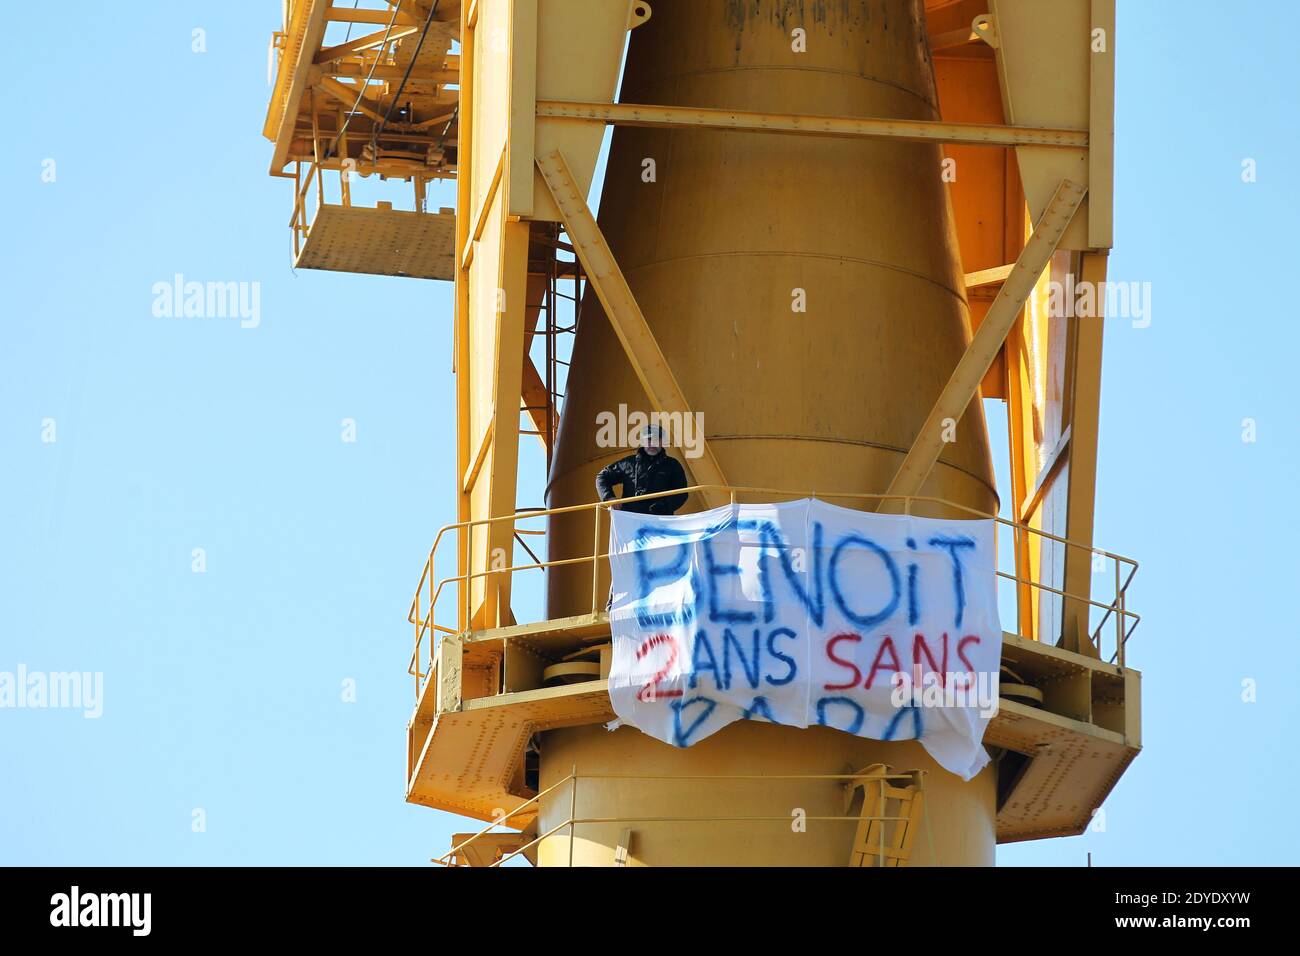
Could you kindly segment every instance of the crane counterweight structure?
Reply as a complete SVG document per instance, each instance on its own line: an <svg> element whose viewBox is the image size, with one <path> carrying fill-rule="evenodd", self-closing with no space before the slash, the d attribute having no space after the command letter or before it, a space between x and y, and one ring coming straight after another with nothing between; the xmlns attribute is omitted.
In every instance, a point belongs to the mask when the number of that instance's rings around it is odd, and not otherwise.
<svg viewBox="0 0 1300 956"><path fill-rule="evenodd" d="M1053 289L1104 283L1112 232L1115 0L597 0L373 0L353 10L314 0L289 0L274 43L280 57L265 132L275 145L271 174L293 178L293 248L297 266L451 281L457 404L455 517L434 541L409 610L415 707L408 729L407 800L480 820L438 862L493 866L522 857L538 865L989 865L998 843L1081 833L1140 747L1140 675L1126 664L1126 641L1139 619L1126 602L1136 564L1093 543L1103 315L1054 309ZM969 782L941 768L916 741L871 740L829 729L740 721L685 749L610 722L609 509L594 499L595 472L626 452L602 441L594 422L627 407L703 424L690 458L688 510L816 496L853 508L944 518L995 515L1008 546L998 572L1015 601L1003 638L1000 706L983 739L995 759ZM352 204L354 175L410 181L411 209ZM1010 483L998 488L984 415L986 399L1005 411ZM613 127L597 217L589 202L606 128ZM545 608L528 619L522 576L542 575ZM522 474L521 442L540 442L547 474ZM427 209L429 184L455 182L455 208ZM519 500L520 484L547 489L542 508ZM791 807L815 823L791 827ZM342 24L372 32L336 37Z"/></svg>

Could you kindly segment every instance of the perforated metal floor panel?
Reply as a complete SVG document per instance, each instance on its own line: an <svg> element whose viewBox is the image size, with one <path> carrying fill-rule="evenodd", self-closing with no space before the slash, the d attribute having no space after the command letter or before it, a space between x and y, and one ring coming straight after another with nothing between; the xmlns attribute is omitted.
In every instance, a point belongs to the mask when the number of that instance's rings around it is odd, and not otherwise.
<svg viewBox="0 0 1300 956"><path fill-rule="evenodd" d="M299 268L444 280L452 280L454 271L454 215L450 213L423 213L382 208L348 207L326 204L318 211L295 265Z"/></svg>

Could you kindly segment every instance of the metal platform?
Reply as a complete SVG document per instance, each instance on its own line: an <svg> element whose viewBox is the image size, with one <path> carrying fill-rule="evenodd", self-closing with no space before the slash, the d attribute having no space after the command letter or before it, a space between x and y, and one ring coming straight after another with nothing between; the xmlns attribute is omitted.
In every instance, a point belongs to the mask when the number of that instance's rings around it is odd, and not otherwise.
<svg viewBox="0 0 1300 956"><path fill-rule="evenodd" d="M367 207L324 204L317 211L295 262L297 268L444 280L453 279L455 217L451 211L430 213Z"/></svg>
<svg viewBox="0 0 1300 956"><path fill-rule="evenodd" d="M604 612L443 638L437 666L424 688L408 728L408 801L488 821L501 811L512 812L536 795L524 782L523 757L532 734L559 727L608 722L614 718L605 679L551 688L539 686L541 666L577 649L609 638L608 616ZM1004 633L1003 662L1044 695L1041 708L1004 698L985 735L985 744L1005 750L999 766L997 840L1002 843L1082 833L1140 747L1139 671ZM535 804L511 820L512 827L525 827L535 818Z"/></svg>

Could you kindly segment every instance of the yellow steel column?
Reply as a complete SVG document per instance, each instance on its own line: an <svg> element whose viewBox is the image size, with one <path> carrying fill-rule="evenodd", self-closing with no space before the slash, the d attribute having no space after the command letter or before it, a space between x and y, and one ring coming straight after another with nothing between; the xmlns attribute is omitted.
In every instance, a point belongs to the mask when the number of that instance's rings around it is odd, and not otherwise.
<svg viewBox="0 0 1300 956"><path fill-rule="evenodd" d="M1108 258L1105 253L1081 255L1080 281L1094 289L1095 315L1074 317L1074 353L1069 386L1071 390L1070 451L1065 537L1090 548L1093 538L1105 297L1104 292ZM1089 606L1085 601L1091 594L1092 554L1081 548L1069 547L1065 553L1062 589L1076 598L1066 598L1063 605L1062 646L1075 651L1097 655L1089 634Z"/></svg>
<svg viewBox="0 0 1300 956"><path fill-rule="evenodd" d="M518 465L520 398L523 385L523 354L526 302L528 223L502 221L498 274L498 308L496 314L496 352L493 365L493 413L486 466L489 470L488 517L510 516L515 513ZM511 575L504 573L487 575L484 594L482 627L491 627L510 621ZM498 521L489 526L487 532L487 554L482 556L484 571L513 565L514 525L512 521Z"/></svg>
<svg viewBox="0 0 1300 956"><path fill-rule="evenodd" d="M455 237L454 313L453 317L454 341L453 371L456 378L456 476L465 476L471 464L470 405L472 393L469 380L471 372L469 323L470 319L470 280L467 252L471 245L469 226L473 203L473 122L461 122L458 146L461 173L457 178ZM474 114L474 29L466 20L466 7L461 8L461 32L462 40L460 88L460 108L464 117L472 118ZM462 580L459 590L457 605L457 630L465 630L469 625L468 614L470 585ZM463 577L469 573L468 557L470 532L462 530L457 543L457 575ZM468 521L472 515L470 490L461 486L456 493L456 522Z"/></svg>

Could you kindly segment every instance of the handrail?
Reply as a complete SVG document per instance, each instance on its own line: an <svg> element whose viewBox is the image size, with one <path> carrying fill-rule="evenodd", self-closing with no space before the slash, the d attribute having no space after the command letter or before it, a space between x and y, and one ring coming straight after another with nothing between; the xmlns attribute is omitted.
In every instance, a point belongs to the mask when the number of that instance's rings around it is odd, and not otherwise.
<svg viewBox="0 0 1300 956"><path fill-rule="evenodd" d="M522 803L512 811L495 818L491 823L439 856L431 858L429 862L448 867L457 867L456 859L463 850L533 804L537 804L539 812L542 798L567 785L572 786L569 815L553 826L488 865L498 867L567 827L570 831L570 862L571 866L574 828L581 824L638 823L740 823L789 822L790 815L726 816L713 815L588 817L576 815L576 793L578 780L650 780L695 781L699 780L832 781L880 782L882 786L889 780L917 780L918 771L889 773L885 772L782 774L650 774L578 773L575 765L570 773ZM899 822L912 819L906 815L808 815L802 819L819 822L854 821ZM920 771L920 789L924 790L924 771ZM928 804L922 803L921 812L928 815Z"/></svg>
<svg viewBox="0 0 1300 956"><path fill-rule="evenodd" d="M502 821L518 815L526 807L536 802L540 804L541 798L571 780L576 779L573 775L569 775L522 803L511 812L496 818L489 825L454 847L441 857L431 860L431 862L441 863L448 857L453 857L462 849L500 825Z"/></svg>
<svg viewBox="0 0 1300 956"><path fill-rule="evenodd" d="M308 161L306 175L302 174L302 162L298 161L295 167L295 187L293 209L289 223L293 240L295 262L301 249L302 244L309 236L312 223L323 202L323 164L318 160ZM317 202L314 214L309 208L308 194L314 179L317 187Z"/></svg>
<svg viewBox="0 0 1300 956"><path fill-rule="evenodd" d="M810 498L825 500L846 499L855 501L902 502L903 514L910 515L915 504L934 505L990 520L1013 530L1014 549L1019 553L1021 535L1035 535L1115 562L1115 597L1107 603L1066 591L1045 583L995 569L996 577L1105 611L1091 637L1100 654L1102 627L1115 615L1115 650L1110 659L1124 665L1125 645L1142 617L1126 607L1127 590L1139 566L1138 561L1113 552L1080 543L997 515L939 497L901 494L778 489L753 486L702 484L618 499L547 508L529 508L506 515L452 522L439 529L425 562L406 619L415 629L414 647L408 673L414 676L417 699L422 689L422 679L433 671L435 647L431 640L428 671L420 672L419 657L425 635L458 634L464 627L451 627L435 622L435 610L446 586L454 582L460 588L459 622L468 627L471 584L475 579L527 570L546 570L577 564L593 565L593 614L596 610L599 563L611 555L600 547L600 510L676 495L707 491L727 492L734 505L737 495L774 495L793 499ZM512 526L525 520L590 511L595 512L595 543L591 554L471 571L473 530L508 521ZM462 544L464 572L435 580L436 554L445 534L457 531ZM427 587L427 610L422 609L422 598ZM1129 567L1127 575L1121 575L1121 564Z"/></svg>

